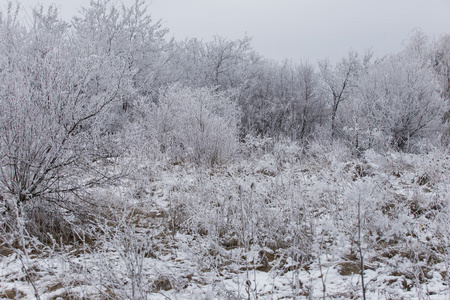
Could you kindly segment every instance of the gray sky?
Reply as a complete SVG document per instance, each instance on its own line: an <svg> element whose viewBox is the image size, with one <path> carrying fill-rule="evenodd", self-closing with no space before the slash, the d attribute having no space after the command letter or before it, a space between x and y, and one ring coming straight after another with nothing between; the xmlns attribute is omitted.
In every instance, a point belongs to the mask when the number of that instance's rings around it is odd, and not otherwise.
<svg viewBox="0 0 450 300"><path fill-rule="evenodd" d="M266 57L280 60L287 58L297 61L306 60L313 62L325 58L335 61L347 54L349 50L363 51L367 49L372 49L376 57L399 51L413 29L419 28L432 39L446 33L450 34L450 0L147 0L149 11L155 20L161 19L163 23L170 31L168 36L180 39L187 37L197 37L206 41L216 34L232 39L241 38L247 35L252 37L253 48ZM63 17L67 19L77 13L79 7L89 5L89 0L70 1L66 0L21 0L23 7L32 7L39 3L46 5L53 3L60 7ZM118 1L131 5L135 0Z"/></svg>

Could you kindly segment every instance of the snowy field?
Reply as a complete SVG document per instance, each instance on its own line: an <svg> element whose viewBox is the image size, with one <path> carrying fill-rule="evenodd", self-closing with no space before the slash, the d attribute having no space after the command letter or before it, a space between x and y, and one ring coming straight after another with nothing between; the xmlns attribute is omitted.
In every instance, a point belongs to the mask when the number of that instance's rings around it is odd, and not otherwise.
<svg viewBox="0 0 450 300"><path fill-rule="evenodd" d="M243 159L227 166L209 168L192 165L154 164L134 164L134 173L113 188L96 192L109 205L110 223L95 224L97 239L69 246L56 240L44 245L30 240L25 249L2 249L0 282L1 298L34 299L38 294L41 299L247 299L358 299L362 297L360 250L364 260L365 293L367 299L450 299L449 278L449 229L448 183L450 161L444 153L418 155L397 153L379 154L369 150L358 160L348 154L321 149L304 156L296 145L276 145L269 151L255 148L251 155L241 154Z"/></svg>

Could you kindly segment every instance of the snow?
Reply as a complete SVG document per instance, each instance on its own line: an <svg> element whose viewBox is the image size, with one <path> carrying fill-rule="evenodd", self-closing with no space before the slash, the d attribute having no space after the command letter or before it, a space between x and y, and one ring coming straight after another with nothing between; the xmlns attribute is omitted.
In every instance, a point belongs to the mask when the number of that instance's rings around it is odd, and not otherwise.
<svg viewBox="0 0 450 300"><path fill-rule="evenodd" d="M58 299L69 294L101 299L110 292L123 299L133 297L132 288L135 283L135 298L145 297L152 299L284 299L295 297L299 299L347 299L361 296L361 276L351 269L359 263L346 256L354 250L352 243L354 229L350 218L354 209L348 199L360 187L376 189L366 209L381 207L396 197L408 203L414 200L424 207L429 207L437 200L448 201L448 190L445 180L449 174L449 159L444 155L384 154L368 151L363 158L344 161L326 153L328 160L279 160L272 154L253 156L220 167L206 168L193 165L156 165L150 173L146 164L136 169L135 179L123 180L121 185L96 193L127 207L115 213L119 216L127 210L136 212L140 219L127 223L125 237L114 230L90 251L67 246L65 251L48 248L39 255L32 255L16 251L0 258L0 291L16 291L26 299L35 299L35 291L25 275L24 268L29 270L41 299ZM389 223L384 236L408 235L401 244L384 248L364 244L366 267L364 275L368 299L450 299L449 281L445 277L449 267L448 247L445 253L429 251L448 246L440 236L444 219L414 216L404 210L406 206L391 208L392 216L385 216ZM298 234L299 247L311 248L311 255L300 261L301 249L288 246ZM314 226L311 244L305 240L304 226ZM425 173L430 175L430 184L419 185L417 178ZM140 277L132 278L130 267L141 268ZM262 267L264 259L262 253L270 255L266 269ZM140 255L149 246L153 255ZM141 192L137 198L133 197L136 186ZM306 224L296 223L299 217L304 218ZM361 172L358 166L364 166L365 174ZM375 222L371 226L386 226ZM408 248L415 252L409 255ZM119 200L126 196L128 201Z"/></svg>

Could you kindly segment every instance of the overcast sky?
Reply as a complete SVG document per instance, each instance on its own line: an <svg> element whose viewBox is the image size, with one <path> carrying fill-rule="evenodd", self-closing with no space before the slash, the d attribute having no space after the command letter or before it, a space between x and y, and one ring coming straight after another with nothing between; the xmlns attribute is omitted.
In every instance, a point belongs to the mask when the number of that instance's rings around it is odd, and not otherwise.
<svg viewBox="0 0 450 300"><path fill-rule="evenodd" d="M253 48L264 56L279 60L286 58L297 61L306 60L313 62L325 58L335 61L348 53L349 50L363 51L371 48L376 57L399 51L413 29L419 28L432 39L446 33L450 34L450 0L147 0L149 11L155 20L161 19L164 26L170 30L169 37L180 39L187 37L196 37L206 41L216 34L232 39L242 38L246 35L252 37ZM55 4L59 7L64 18L68 19L78 12L79 7L89 5L89 0L70 1L66 0L21 0L22 6L30 8L39 3L46 5ZM133 4L135 0L116 1L129 5Z"/></svg>

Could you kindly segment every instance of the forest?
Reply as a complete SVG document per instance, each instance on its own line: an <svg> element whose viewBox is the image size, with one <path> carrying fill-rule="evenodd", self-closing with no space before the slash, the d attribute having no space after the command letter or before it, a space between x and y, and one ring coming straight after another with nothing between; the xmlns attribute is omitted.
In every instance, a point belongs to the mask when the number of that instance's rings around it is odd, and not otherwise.
<svg viewBox="0 0 450 300"><path fill-rule="evenodd" d="M106 0L95 0L68 21L63 21L57 8L38 6L23 18L20 4L10 1L0 13L0 298L5 299L440 299L450 299L450 157L450 34L432 40L419 29L412 31L400 52L381 57L352 51L338 61L275 61L264 57L252 48L251 36L233 40L219 35L208 41L191 38L183 40L168 39L168 29L151 17L151 7L139 0L129 7Z"/></svg>

